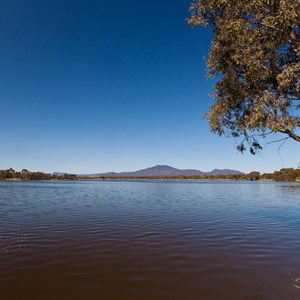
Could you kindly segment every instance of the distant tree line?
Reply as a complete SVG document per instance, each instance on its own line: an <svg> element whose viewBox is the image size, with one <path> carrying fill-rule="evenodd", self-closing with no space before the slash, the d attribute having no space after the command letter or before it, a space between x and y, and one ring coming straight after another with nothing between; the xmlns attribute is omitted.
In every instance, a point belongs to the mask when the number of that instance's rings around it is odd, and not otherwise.
<svg viewBox="0 0 300 300"><path fill-rule="evenodd" d="M274 171L273 173L265 173L261 174L258 172L250 172L249 174L245 174L246 180L269 180L287 182L291 182L300 181L300 169L288 168L282 168L282 169L278 171Z"/></svg>
<svg viewBox="0 0 300 300"><path fill-rule="evenodd" d="M18 172L11 168L4 170L0 170L0 180L21 180L25 181L38 180L76 180L78 179L77 175L73 174L68 174L66 173L62 175L58 175L54 174L39 172L31 172L26 169L21 170L23 171Z"/></svg>
<svg viewBox="0 0 300 300"><path fill-rule="evenodd" d="M74 174L63 173L65 174L54 174L39 172L31 172L26 169L21 170L23 171L18 172L11 168L4 170L0 170L0 180L21 180L25 181L38 180L76 180L80 179L113 180L249 180L247 181L265 180L282 181L289 182L300 181L300 169L284 168L278 171L271 173L265 173L261 174L256 171L251 172L247 174L231 174L209 175L180 176L133 176L115 177L117 176L105 177L89 176L79 177Z"/></svg>
<svg viewBox="0 0 300 300"><path fill-rule="evenodd" d="M124 176L120 177L114 176L107 176L103 177L91 176L79 177L82 179L108 180L241 180L250 181L265 180L282 181L286 181L293 182L299 180L300 182L300 169L284 168L279 171L276 171L272 173L266 173L260 174L260 172L254 171L247 174L231 174L209 175L205 175L183 176Z"/></svg>
<svg viewBox="0 0 300 300"><path fill-rule="evenodd" d="M270 178L275 181L290 181L288 182L300 181L300 169L286 168L284 168L279 171L275 171L274 173L270 174L266 173L261 176L264 179L268 179Z"/></svg>

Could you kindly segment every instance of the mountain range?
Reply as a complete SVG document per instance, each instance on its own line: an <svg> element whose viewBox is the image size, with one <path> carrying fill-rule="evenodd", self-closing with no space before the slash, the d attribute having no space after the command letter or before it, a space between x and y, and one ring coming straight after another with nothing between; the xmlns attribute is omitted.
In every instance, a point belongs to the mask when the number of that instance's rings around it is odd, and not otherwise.
<svg viewBox="0 0 300 300"><path fill-rule="evenodd" d="M156 177L163 176L190 176L219 175L223 175L244 174L241 172L236 170L226 169L215 169L209 172L205 172L193 169L187 169L183 170L179 169L166 165L157 165L152 167L132 172L123 172L117 173L115 172L101 173L86 175L87 176L111 177L153 177L158 176Z"/></svg>

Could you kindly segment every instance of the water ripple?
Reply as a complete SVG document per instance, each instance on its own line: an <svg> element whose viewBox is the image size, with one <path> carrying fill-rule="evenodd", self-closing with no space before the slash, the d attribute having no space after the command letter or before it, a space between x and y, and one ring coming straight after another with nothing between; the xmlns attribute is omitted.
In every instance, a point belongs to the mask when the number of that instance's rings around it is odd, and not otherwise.
<svg viewBox="0 0 300 300"><path fill-rule="evenodd" d="M0 285L2 296L6 299L167 299L284 299L294 300L300 299L300 248L299 229L300 212L299 189L287 188L275 183L263 183L142 181L138 182L114 181L80 181L76 182L0 182Z"/></svg>

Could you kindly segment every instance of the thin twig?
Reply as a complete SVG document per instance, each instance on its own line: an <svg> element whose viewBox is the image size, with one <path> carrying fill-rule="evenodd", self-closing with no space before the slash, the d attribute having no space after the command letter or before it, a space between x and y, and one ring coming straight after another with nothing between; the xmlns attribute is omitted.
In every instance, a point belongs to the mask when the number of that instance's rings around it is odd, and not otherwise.
<svg viewBox="0 0 300 300"><path fill-rule="evenodd" d="M287 137L280 145L278 148L278 154L282 163L282 166L284 166L284 162L280 152L282 146L285 144L288 139Z"/></svg>
<svg viewBox="0 0 300 300"><path fill-rule="evenodd" d="M283 142L283 144L287 141L286 140L290 139L290 137L284 137L284 138L277 140L266 143L263 147L264 149L267 145L280 142L284 141ZM281 147L282 145L278 146Z"/></svg>

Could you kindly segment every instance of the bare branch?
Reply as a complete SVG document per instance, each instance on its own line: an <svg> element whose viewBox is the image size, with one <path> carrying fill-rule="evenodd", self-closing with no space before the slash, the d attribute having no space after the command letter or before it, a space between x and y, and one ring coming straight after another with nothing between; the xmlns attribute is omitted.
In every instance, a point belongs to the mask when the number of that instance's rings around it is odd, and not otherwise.
<svg viewBox="0 0 300 300"><path fill-rule="evenodd" d="M262 147L264 148L268 145L281 142L285 143L289 138L290 140L290 137L284 137L284 138L277 140L268 142ZM280 145L279 147L280 149L282 145Z"/></svg>

